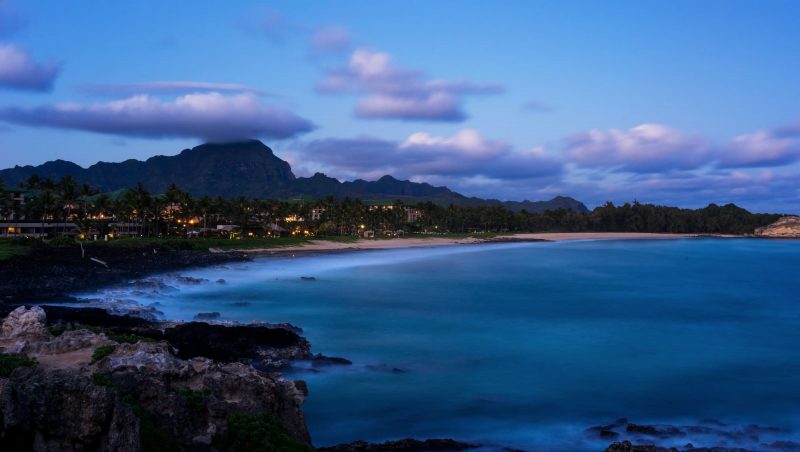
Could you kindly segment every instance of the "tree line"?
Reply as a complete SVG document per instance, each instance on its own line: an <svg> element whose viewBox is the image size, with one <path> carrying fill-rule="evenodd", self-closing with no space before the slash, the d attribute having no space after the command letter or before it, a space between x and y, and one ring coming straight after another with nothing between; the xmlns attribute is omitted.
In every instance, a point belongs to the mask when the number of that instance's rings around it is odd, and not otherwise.
<svg viewBox="0 0 800 452"><path fill-rule="evenodd" d="M107 233L110 222L132 222L141 225L141 234L147 236L183 236L193 229L208 230L219 224L236 224L244 231L260 235L281 232L288 233L299 231L321 235L355 235L365 230L441 233L510 232L631 232L674 233L750 234L756 228L774 222L781 215L769 214L754 214L733 204L721 206L712 204L700 209L687 209L635 202L618 205L609 202L588 212L578 212L562 209L536 213L524 211L514 212L500 205L478 206L438 205L429 201L410 204L399 200L377 204L351 198L337 199L330 197L313 200L267 200L263 199L194 197L173 184L163 194L152 194L141 183L129 189L112 193L101 193L86 184L78 184L70 175L55 181L33 175L19 187L25 194L25 203L14 203L10 190L0 182L0 217L22 219L26 221L68 221L77 223L82 230ZM421 215L409 222L408 209L416 209ZM322 213L319 219L311 219L314 209Z"/></svg>

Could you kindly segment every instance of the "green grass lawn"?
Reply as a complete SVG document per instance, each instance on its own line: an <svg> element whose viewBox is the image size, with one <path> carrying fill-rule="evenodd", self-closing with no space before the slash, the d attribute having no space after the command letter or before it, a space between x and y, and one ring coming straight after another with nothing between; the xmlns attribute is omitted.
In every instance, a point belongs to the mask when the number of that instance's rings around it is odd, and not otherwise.
<svg viewBox="0 0 800 452"><path fill-rule="evenodd" d="M299 245L306 243L310 240L304 237L293 237L265 238L261 237L236 239L218 238L147 238L121 238L108 241L89 242L90 246L130 247L134 248L146 246L198 251L206 251L210 248L227 249L245 249L268 248L276 248Z"/></svg>
<svg viewBox="0 0 800 452"><path fill-rule="evenodd" d="M29 247L22 245L11 239L0 239L0 261L5 260L13 256L26 254L30 251Z"/></svg>

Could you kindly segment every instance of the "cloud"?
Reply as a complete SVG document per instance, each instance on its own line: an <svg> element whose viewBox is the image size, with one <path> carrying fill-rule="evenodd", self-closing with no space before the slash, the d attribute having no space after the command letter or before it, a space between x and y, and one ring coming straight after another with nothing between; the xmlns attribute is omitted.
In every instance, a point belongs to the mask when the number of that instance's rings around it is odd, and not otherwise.
<svg viewBox="0 0 800 452"><path fill-rule="evenodd" d="M689 136L661 124L643 124L625 131L614 128L606 131L594 130L575 134L567 138L567 155L570 161L581 167L601 168L615 171L643 173L693 169L707 164L712 153L711 147L700 137Z"/></svg>
<svg viewBox="0 0 800 452"><path fill-rule="evenodd" d="M535 100L533 101L529 101L522 105L522 110L535 113L544 113L553 111L553 107L547 104Z"/></svg>
<svg viewBox="0 0 800 452"><path fill-rule="evenodd" d="M339 26L325 26L315 30L311 37L310 45L312 53L316 55L345 52L351 46L352 40L352 36L347 28Z"/></svg>
<svg viewBox="0 0 800 452"><path fill-rule="evenodd" d="M30 126L80 130L129 137L163 138L188 137L220 142L259 137L279 139L288 138L314 129L311 122L288 111L263 105L256 96L249 94L226 96L219 93L201 93L182 96L169 103L147 95L140 95L106 103L84 105L71 103L48 105L32 109L10 108L0 110L0 120L12 123Z"/></svg>
<svg viewBox="0 0 800 452"><path fill-rule="evenodd" d="M388 53L375 51L365 48L358 48L351 54L348 65L328 72L326 76L316 87L319 92L328 94L352 92L363 95L356 108L356 116L363 118L457 122L465 120L467 116L462 108L463 98L468 95L495 94L503 92L502 86L491 84L477 84L464 81L426 80L421 72L401 68L394 66Z"/></svg>
<svg viewBox="0 0 800 452"><path fill-rule="evenodd" d="M32 60L27 52L11 44L0 45L0 88L34 91L49 91L58 75L59 66L54 63L39 64Z"/></svg>
<svg viewBox="0 0 800 452"><path fill-rule="evenodd" d="M800 192L797 182L799 176L795 170L778 172L767 168L755 170L730 170L707 173L692 172L632 175L622 175L618 178L603 178L596 180L572 181L562 186L566 191L590 205L598 205L610 200L616 203L630 202L636 199L642 202L688 207L702 207L710 203L725 204L732 202L755 211L766 212L800 212Z"/></svg>
<svg viewBox="0 0 800 452"><path fill-rule="evenodd" d="M421 178L434 176L462 178L479 176L498 179L536 178L558 174L562 169L561 163L538 150L523 153L513 152L510 146L502 141L485 139L475 130L463 129L451 137L435 136L425 132L414 133L402 141L394 141L365 136L348 139L332 138L312 141L304 145L298 152L306 159L318 162L334 171L351 176L377 175L388 174L406 178Z"/></svg>
<svg viewBox="0 0 800 452"><path fill-rule="evenodd" d="M144 94L169 94L176 95L207 92L234 93L245 93L257 95L264 95L271 94L266 91L240 84L187 81L154 81L150 82L130 83L95 84L83 86L80 90L89 94L103 96L114 96Z"/></svg>
<svg viewBox="0 0 800 452"><path fill-rule="evenodd" d="M262 36L276 44L283 43L287 36L293 34L297 26L289 22L281 12L276 9L270 8L260 8L244 16L240 19L238 24L241 29L248 34Z"/></svg>
<svg viewBox="0 0 800 452"><path fill-rule="evenodd" d="M787 165L800 159L800 142L787 136L781 136L769 130L760 130L753 133L735 137L722 152L719 162L719 166L725 168L752 167L770 167Z"/></svg>

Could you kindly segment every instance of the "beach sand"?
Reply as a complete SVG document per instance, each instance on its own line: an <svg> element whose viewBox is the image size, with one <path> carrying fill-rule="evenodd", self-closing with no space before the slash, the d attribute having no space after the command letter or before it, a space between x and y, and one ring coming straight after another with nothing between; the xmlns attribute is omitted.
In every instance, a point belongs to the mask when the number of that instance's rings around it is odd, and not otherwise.
<svg viewBox="0 0 800 452"><path fill-rule="evenodd" d="M212 248L211 252L236 251L245 253L266 254L285 254L315 252L325 252L425 247L487 243L582 240L642 239L668 239L700 237L696 234L667 234L645 233L618 233L588 232L586 233L527 233L500 235L490 238L480 238L470 237L457 239L432 236L427 238L360 239L356 241L347 243L322 240L314 240L302 245L273 248L219 249Z"/></svg>

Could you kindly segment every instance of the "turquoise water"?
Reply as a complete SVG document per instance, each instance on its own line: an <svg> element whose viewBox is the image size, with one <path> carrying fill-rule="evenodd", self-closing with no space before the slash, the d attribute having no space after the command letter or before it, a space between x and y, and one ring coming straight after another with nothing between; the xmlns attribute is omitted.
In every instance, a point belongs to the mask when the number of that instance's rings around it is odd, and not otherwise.
<svg viewBox="0 0 800 452"><path fill-rule="evenodd" d="M182 273L211 280L200 285L177 285L179 290L146 296L117 291L104 293L109 298L133 298L144 305L155 302L167 318L190 319L198 312L219 311L224 320L290 322L303 328L316 352L352 359L354 366L292 371L288 377L306 379L311 391L304 407L315 445L327 445L359 439L379 441L404 437L451 437L525 449L600 450L611 441L590 439L582 430L623 416L639 423L692 423L711 418L740 425L755 423L788 429L780 438L792 439L800 417L800 242L741 239L683 239L507 244L358 252L311 256L260 259L254 262ZM714 445L720 438L682 438L677 444ZM301 276L315 276L315 281L300 280ZM212 282L224 277L226 284Z"/></svg>

